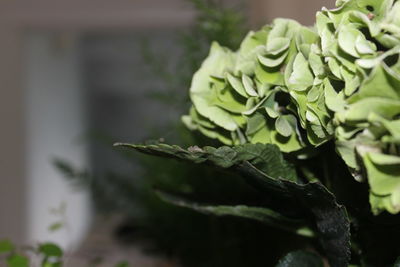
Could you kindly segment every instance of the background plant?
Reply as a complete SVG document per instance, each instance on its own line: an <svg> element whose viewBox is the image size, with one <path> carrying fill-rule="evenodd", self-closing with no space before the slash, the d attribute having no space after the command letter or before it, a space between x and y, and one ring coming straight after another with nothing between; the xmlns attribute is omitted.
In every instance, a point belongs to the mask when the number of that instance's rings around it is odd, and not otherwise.
<svg viewBox="0 0 400 267"><path fill-rule="evenodd" d="M23 248L19 248L14 245L11 241L7 240L0 240L0 253L6 264L10 267L27 267L32 266L51 267L55 267L62 266L63 260L63 252L60 247L53 243L44 243L34 246Z"/></svg>

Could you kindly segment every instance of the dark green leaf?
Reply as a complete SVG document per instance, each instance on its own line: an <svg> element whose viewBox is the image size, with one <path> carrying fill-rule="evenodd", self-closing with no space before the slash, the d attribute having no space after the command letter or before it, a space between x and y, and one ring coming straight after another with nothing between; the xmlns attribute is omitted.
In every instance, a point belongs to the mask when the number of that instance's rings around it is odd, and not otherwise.
<svg viewBox="0 0 400 267"><path fill-rule="evenodd" d="M317 229L316 230L331 266L347 266L350 255L350 225L345 207L338 204L333 194L328 191L322 184L313 182L306 184L299 184L291 181L280 179L274 179L266 175L249 163L245 162L237 166L236 171L240 173L250 181L254 183L255 187L271 194L276 198L284 199L290 202L294 210L304 210L313 220Z"/></svg>
<svg viewBox="0 0 400 267"><path fill-rule="evenodd" d="M287 179L286 175L294 172L293 167L285 162L278 148L269 144L265 145L259 144L254 145L248 144L235 147L222 147L218 148L208 147L201 148L193 147L186 150L179 147L162 144L145 146L141 145L117 144L117 146L124 146L148 154L178 159L196 163L212 165L230 170L236 174L240 174L250 184L267 195L272 197L277 201L289 203L285 208L302 213L314 222L316 230L331 266L347 266L350 255L350 227L346 209L337 203L335 197L321 183L298 184L295 179Z"/></svg>
<svg viewBox="0 0 400 267"><path fill-rule="evenodd" d="M269 144L246 144L233 147L223 146L219 148L205 147L203 149L196 147L192 147L187 150L181 148L177 146L172 146L164 144L150 145L146 146L142 145L126 144L116 144L116 146L122 146L134 149L147 154L189 161L196 163L207 163L224 168L229 168L242 162L247 161L251 163L259 169L271 177L284 179L293 181L297 181L297 175L294 167L286 161L283 158L282 154L277 146Z"/></svg>
<svg viewBox="0 0 400 267"><path fill-rule="evenodd" d="M303 236L312 237L314 234L311 229L305 227L305 221L286 217L270 209L259 207L254 207L243 205L230 206L226 205L210 205L200 204L181 197L164 192L158 190L158 194L162 200L175 205L192 209L199 212L219 216L233 216L255 220L280 229L296 233Z"/></svg>

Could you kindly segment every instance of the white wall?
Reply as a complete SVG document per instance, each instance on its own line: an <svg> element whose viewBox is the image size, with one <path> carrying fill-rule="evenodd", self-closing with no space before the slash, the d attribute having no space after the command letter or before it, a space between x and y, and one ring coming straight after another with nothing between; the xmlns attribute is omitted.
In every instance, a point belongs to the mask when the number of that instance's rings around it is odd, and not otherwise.
<svg viewBox="0 0 400 267"><path fill-rule="evenodd" d="M0 148L0 212L0 239L9 238L18 242L23 242L25 235L24 223L25 221L25 166L24 157L25 151L24 142L25 132L24 107L22 101L23 92L20 87L20 66L19 62L20 56L20 40L14 29L0 20L0 90L1 94L0 101Z"/></svg>
<svg viewBox="0 0 400 267"><path fill-rule="evenodd" d="M75 36L55 34L36 33L27 35L25 45L27 54L26 73L27 134L27 170L27 219L26 223L28 242L47 241L54 241L63 246L69 248L74 247L84 238L88 228L91 216L91 211L88 193L80 191L74 191L69 184L53 166L51 160L55 156L64 158L78 166L87 166L88 161L86 148L77 140L85 131L85 121L83 99L83 92L80 81L79 54ZM66 217L67 227L52 233L47 228L60 218L51 213L50 209L59 207L62 203L66 204Z"/></svg>

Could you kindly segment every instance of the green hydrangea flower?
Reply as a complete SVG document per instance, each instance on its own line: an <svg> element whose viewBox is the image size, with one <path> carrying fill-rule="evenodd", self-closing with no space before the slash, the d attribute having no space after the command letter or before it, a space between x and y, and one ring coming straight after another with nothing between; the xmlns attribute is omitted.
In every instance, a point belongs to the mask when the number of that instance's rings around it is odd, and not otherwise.
<svg viewBox="0 0 400 267"><path fill-rule="evenodd" d="M325 94L327 107L334 112L336 146L339 153L350 168L356 179L362 181L367 180L370 186L370 200L372 211L377 214L384 209L392 213L400 213L400 167L399 163L400 153L398 138L399 133L396 129L400 114L400 63L399 59L400 49L400 18L400 2L391 1L361 0L351 0L347 1L338 1L336 10L323 10L317 13L317 27L320 38L320 46L325 62L329 65L330 76L337 84L333 90L326 90Z"/></svg>
<svg viewBox="0 0 400 267"><path fill-rule="evenodd" d="M400 212L400 1L390 0L339 0L333 10L324 9L316 14L316 24L314 28L305 27L292 20L276 19L271 26L266 26L256 32L249 32L238 51L234 52L213 42L209 55L193 78L190 93L193 104L189 115L183 117L183 121L191 130L198 130L206 136L220 140L223 144L234 145L242 143L269 143L277 145L281 151L301 155L306 150L334 139L337 151L343 159L356 180L368 182L370 187L370 200L372 211L376 214L384 210L394 213Z"/></svg>
<svg viewBox="0 0 400 267"><path fill-rule="evenodd" d="M248 142L253 143L270 143L278 145L283 152L291 152L298 151L312 144L316 145L326 141L333 132L324 102L323 90L319 87L322 83L318 76L323 75L324 69L322 59L315 54L317 33L311 29L303 26L292 20L282 19L276 19L271 26L267 26L256 32L251 32L247 35L238 51L233 52L214 43L211 48L210 53L198 72L194 75L190 92L193 105L189 115L183 117L184 123L191 129L200 131L208 137L215 138L226 144L231 145ZM308 62L310 55L314 60L311 66Z"/></svg>

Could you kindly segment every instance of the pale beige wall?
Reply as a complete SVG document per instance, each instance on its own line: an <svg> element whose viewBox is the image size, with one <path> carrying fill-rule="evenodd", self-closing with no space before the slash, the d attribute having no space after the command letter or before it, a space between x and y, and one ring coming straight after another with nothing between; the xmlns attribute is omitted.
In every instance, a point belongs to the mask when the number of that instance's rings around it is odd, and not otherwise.
<svg viewBox="0 0 400 267"><path fill-rule="evenodd" d="M49 30L57 32L74 32L131 29L140 29L158 27L183 27L189 23L193 17L193 11L180 0L112 0L1 0L0 5L0 144L0 239L5 237L10 238L18 242L25 241L27 236L28 214L36 211L27 211L27 195L28 195L26 165L27 140L26 131L26 105L25 100L26 94L24 85L25 79L25 37L27 32L44 31Z"/></svg>
<svg viewBox="0 0 400 267"><path fill-rule="evenodd" d="M21 48L20 37L13 25L7 25L0 22L0 123L0 227L0 238L6 236L21 241L24 236L25 208L25 182L24 178L25 172L24 150L25 130L23 94L21 87L21 67L19 63L21 56Z"/></svg>
<svg viewBox="0 0 400 267"><path fill-rule="evenodd" d="M25 234L24 224L26 220L25 199L26 194L25 167L25 118L23 58L23 36L27 30L32 31L50 29L56 31L68 30L77 32L109 29L114 30L126 28L178 27L184 27L190 23L193 17L193 12L183 0L54 0L1 0L0 5L0 129L0 238L6 235L20 241ZM315 11L322 6L332 6L334 0L247 0L249 15L253 25L259 25L269 22L276 17L287 17L296 19L305 24L313 24Z"/></svg>
<svg viewBox="0 0 400 267"><path fill-rule="evenodd" d="M248 0L250 7L249 11L251 20L253 25L257 25L269 23L275 18L279 17L295 19L305 25L313 25L315 21L315 15L316 11L320 10L322 6L329 7L333 7L336 0Z"/></svg>
<svg viewBox="0 0 400 267"><path fill-rule="evenodd" d="M174 27L187 24L193 16L193 12L185 1L181 0L77 0L2 0L0 3L0 15L2 20L7 21L11 21L23 27L32 29L75 29L77 30L109 28L113 29L127 27L131 28L134 27L146 28L157 27Z"/></svg>

